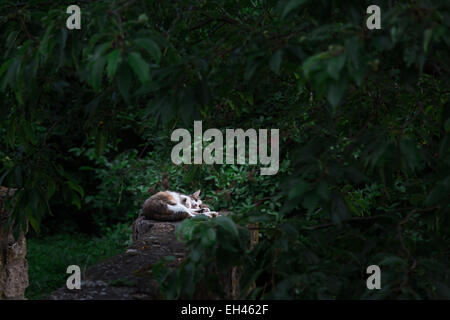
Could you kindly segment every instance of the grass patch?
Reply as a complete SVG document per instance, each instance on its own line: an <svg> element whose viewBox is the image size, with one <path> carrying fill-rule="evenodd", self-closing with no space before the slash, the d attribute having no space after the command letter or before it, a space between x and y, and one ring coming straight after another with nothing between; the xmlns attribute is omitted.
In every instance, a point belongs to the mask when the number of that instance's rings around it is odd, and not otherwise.
<svg viewBox="0 0 450 320"><path fill-rule="evenodd" d="M125 247L130 244L131 238L131 229L129 225L125 224L118 224L111 229L107 229L106 235L102 237L98 237L94 238L79 234L63 234L39 238L31 238L27 240L28 251L27 258L29 266L29 278L30 284L26 291L25 297L32 300L43 299L54 290L65 285L66 280L69 275L66 272L68 265L78 265L83 271L88 267L103 260L122 252Z"/></svg>

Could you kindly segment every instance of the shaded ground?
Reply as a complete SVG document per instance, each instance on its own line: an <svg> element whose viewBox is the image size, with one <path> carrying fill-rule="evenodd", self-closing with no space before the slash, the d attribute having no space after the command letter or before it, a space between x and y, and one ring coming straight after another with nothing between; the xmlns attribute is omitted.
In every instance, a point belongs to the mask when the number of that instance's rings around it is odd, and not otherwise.
<svg viewBox="0 0 450 320"><path fill-rule="evenodd" d="M123 253L91 267L82 276L81 290L70 290L64 287L53 292L46 298L53 300L88 300L95 299L99 300L116 299L124 300L135 299L158 299L158 286L156 281L152 279L151 266L163 257L171 255L176 257L178 262L182 260L186 253L184 245L176 240L174 231L176 226L179 222L162 222L138 218L133 227L133 237L134 243Z"/></svg>

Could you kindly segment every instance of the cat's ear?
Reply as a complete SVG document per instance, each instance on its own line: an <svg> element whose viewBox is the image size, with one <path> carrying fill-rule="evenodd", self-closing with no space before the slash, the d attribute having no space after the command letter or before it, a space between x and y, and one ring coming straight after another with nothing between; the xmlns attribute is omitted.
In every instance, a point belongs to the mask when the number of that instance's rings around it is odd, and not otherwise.
<svg viewBox="0 0 450 320"><path fill-rule="evenodd" d="M194 193L192 195L193 197L198 198L200 194L201 190L200 189L198 190Z"/></svg>

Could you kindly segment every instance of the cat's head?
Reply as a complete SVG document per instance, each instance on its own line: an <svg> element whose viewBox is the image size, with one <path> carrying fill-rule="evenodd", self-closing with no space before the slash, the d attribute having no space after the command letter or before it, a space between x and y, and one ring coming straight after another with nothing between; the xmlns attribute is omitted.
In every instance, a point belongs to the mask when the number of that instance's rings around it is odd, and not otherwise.
<svg viewBox="0 0 450 320"><path fill-rule="evenodd" d="M197 190L197 191L190 195L189 196L191 200L191 207L194 209L199 209L202 204L202 200L200 198L200 194L201 190Z"/></svg>

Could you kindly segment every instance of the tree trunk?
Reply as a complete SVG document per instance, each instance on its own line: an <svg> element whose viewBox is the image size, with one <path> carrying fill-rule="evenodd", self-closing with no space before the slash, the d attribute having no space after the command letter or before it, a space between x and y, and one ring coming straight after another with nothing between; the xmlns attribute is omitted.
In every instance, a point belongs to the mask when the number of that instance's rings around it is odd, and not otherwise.
<svg viewBox="0 0 450 320"><path fill-rule="evenodd" d="M28 265L26 259L26 241L24 232L21 232L16 240L14 237L11 228L6 228L6 222L12 210L5 211L5 204L8 197L12 197L17 189L10 189L0 186L0 299L24 299L25 290L28 286Z"/></svg>

